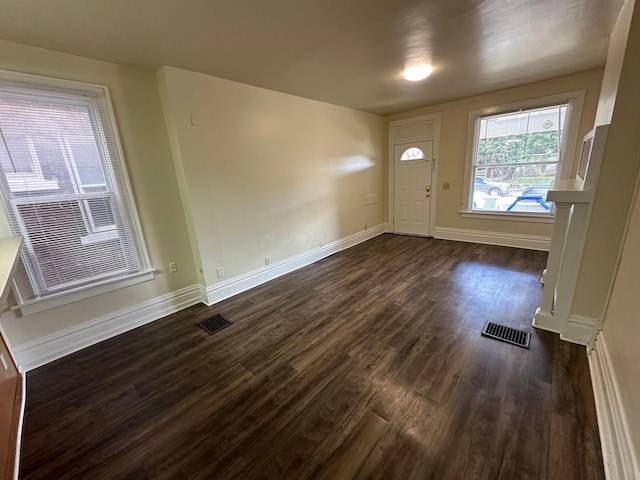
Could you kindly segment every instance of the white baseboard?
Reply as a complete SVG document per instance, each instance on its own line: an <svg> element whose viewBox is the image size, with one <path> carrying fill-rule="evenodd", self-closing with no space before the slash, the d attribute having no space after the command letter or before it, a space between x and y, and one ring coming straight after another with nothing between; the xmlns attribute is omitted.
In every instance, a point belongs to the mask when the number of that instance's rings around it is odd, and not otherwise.
<svg viewBox="0 0 640 480"><path fill-rule="evenodd" d="M200 285L193 285L122 310L117 311L90 321L23 344L13 346L12 351L21 372L29 371L67 355L112 337L156 320L202 301Z"/></svg>
<svg viewBox="0 0 640 480"><path fill-rule="evenodd" d="M333 242L321 247L206 288L201 285L194 285L84 323L23 344L13 346L11 350L20 371L26 372L107 339L161 318L202 301L210 305L319 260L340 251L384 233L387 229L386 223L377 226Z"/></svg>
<svg viewBox="0 0 640 480"><path fill-rule="evenodd" d="M535 328L559 334L561 333L558 324L558 320L554 318L552 314L548 312L542 311L540 307L538 307L534 316L532 324Z"/></svg>
<svg viewBox="0 0 640 480"><path fill-rule="evenodd" d="M620 401L619 391L614 371L613 371L605 339L601 331L596 342L595 347L588 356L597 413L598 424L606 476L607 480L617 480L640 479L640 458L637 457L632 445L625 413Z"/></svg>
<svg viewBox="0 0 640 480"><path fill-rule="evenodd" d="M495 245L522 248L536 250L549 251L552 237L494 232L463 229L443 227L435 227L434 237L440 239Z"/></svg>
<svg viewBox="0 0 640 480"><path fill-rule="evenodd" d="M582 345L592 345L596 337L599 323L597 319L575 315L571 315L566 324L562 329L560 337L563 340Z"/></svg>
<svg viewBox="0 0 640 480"><path fill-rule="evenodd" d="M204 295L205 303L209 306L255 287L269 281L306 266L340 251L351 247L387 232L387 224L381 224L373 227L313 249L289 258L230 279L207 287Z"/></svg>
<svg viewBox="0 0 640 480"><path fill-rule="evenodd" d="M536 328L559 334L562 340L582 345L592 345L595 339L598 329L598 322L596 319L572 315L564 322L552 314L545 312L538 308L536 311L532 324Z"/></svg>

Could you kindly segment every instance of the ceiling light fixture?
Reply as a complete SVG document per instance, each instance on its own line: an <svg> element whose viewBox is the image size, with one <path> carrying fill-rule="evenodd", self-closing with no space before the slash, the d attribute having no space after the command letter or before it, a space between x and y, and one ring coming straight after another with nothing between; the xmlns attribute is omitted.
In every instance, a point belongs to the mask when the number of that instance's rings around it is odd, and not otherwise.
<svg viewBox="0 0 640 480"><path fill-rule="evenodd" d="M423 64L417 65L406 69L403 74L404 78L410 81L419 81L424 79L429 76L432 72L432 68L430 65Z"/></svg>

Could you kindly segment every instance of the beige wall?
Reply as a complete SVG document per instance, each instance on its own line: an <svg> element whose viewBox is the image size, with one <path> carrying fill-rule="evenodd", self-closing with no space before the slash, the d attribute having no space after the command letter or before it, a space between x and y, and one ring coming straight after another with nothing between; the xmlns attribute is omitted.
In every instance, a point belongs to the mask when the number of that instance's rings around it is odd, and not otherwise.
<svg viewBox="0 0 640 480"><path fill-rule="evenodd" d="M607 64L606 70L614 70L609 74L615 79L616 71L620 70L617 91L604 92L602 109L607 110L610 98L616 98L597 187L572 309L572 314L601 320L618 260L625 227L632 204L636 178L640 167L638 156L640 149L640 99L638 87L640 83L640 15L638 4L634 9L626 49L623 42L617 42L614 46L624 52L609 52L615 61ZM617 26L624 28L626 22L618 22ZM621 55L625 57L621 65L618 60ZM630 12L626 7L623 13Z"/></svg>
<svg viewBox="0 0 640 480"><path fill-rule="evenodd" d="M579 134L580 139L592 128L597 105L603 71L598 69L578 74L535 83L451 102L430 106L426 108L385 117L390 121L406 118L428 113L441 112L440 161L438 178L436 227L444 227L494 232L544 236L551 236L552 224L517 221L464 218L458 213L463 208L462 204L469 114L471 110L541 97L581 89L587 90ZM451 190L445 191L441 188L443 183L451 183Z"/></svg>
<svg viewBox="0 0 640 480"><path fill-rule="evenodd" d="M631 450L637 461L640 457L640 351L637 344L640 337L640 197L638 190L640 163L640 96L637 89L640 83L640 8L631 0L627 0L612 36L605 72L605 78L596 123L610 123L608 136L573 307L572 313L602 320L602 330L599 335L606 345L610 361L611 375L615 380L620 405L613 406L623 415L628 429Z"/></svg>
<svg viewBox="0 0 640 480"><path fill-rule="evenodd" d="M0 68L10 70L105 85L109 87L135 200L152 265L159 270L154 280L26 317L17 319L14 313L6 312L0 318L11 345L18 345L28 341L93 319L196 283L195 269L172 163L172 159L154 73L135 68L68 55L8 42L0 41ZM172 274L166 272L169 261L177 261L179 272Z"/></svg>
<svg viewBox="0 0 640 480"><path fill-rule="evenodd" d="M246 85L206 75L164 66L158 73L164 109L184 200L198 248L206 285L211 285L265 266L265 257L269 256L273 263L320 246L320 241L330 242L384 222L385 156L383 148L385 132L384 119L379 116ZM378 195L377 204L365 206L365 195ZM224 268L225 278L216 278L217 267Z"/></svg>
<svg viewBox="0 0 640 480"><path fill-rule="evenodd" d="M264 266L266 255L276 262L364 229L385 222L386 166L386 122L378 116L245 85L201 74L165 67L156 74L140 69L86 59L7 42L0 42L0 68L109 85L136 202L153 265L160 270L155 280L20 319L7 312L0 318L11 342L16 345L107 314L117 308L124 308L198 282L211 285ZM593 123L602 70L591 71L438 105L389 117L387 121L435 112L442 113L439 183L452 183L451 191L438 190L436 226L535 235L550 235L550 224L461 218L458 212L461 206L468 112L474 109L585 88L587 93L581 126L581 136ZM166 271L168 261L177 261L179 273L169 275ZM378 204L364 206L364 196L377 194ZM226 278L218 279L215 268L223 266ZM164 106L158 93L158 81Z"/></svg>
<svg viewBox="0 0 640 480"><path fill-rule="evenodd" d="M620 12L616 23L610 36L609 41L606 63L598 105L595 123L596 126L609 124L612 118L618 87L629 31L635 0L626 0L623 5Z"/></svg>
<svg viewBox="0 0 640 480"><path fill-rule="evenodd" d="M640 460L640 349L637 344L640 338L640 274L640 195L636 194L635 204L622 254L620 265L615 281L601 336L605 339L611 363L612 373L616 380L621 408L626 418L632 443L631 449ZM640 162L640 156L635 157L636 162Z"/></svg>

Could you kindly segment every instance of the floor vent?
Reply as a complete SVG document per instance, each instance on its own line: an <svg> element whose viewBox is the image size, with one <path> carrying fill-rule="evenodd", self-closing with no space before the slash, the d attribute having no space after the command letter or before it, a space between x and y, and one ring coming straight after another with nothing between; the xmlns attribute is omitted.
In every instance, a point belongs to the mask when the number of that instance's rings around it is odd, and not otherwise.
<svg viewBox="0 0 640 480"><path fill-rule="evenodd" d="M229 326L234 324L218 314L217 314L212 317L206 320L199 323L198 325L211 335L224 329Z"/></svg>
<svg viewBox="0 0 640 480"><path fill-rule="evenodd" d="M528 349L530 344L530 333L512 328L507 326L498 324L491 322L487 322L482 331L482 335Z"/></svg>

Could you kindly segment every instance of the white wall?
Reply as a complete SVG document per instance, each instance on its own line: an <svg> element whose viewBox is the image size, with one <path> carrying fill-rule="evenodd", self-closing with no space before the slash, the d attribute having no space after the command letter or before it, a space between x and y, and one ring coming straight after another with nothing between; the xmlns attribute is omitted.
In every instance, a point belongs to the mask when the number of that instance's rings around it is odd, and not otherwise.
<svg viewBox="0 0 640 480"><path fill-rule="evenodd" d="M161 95L183 200L192 236L192 245L197 245L196 262L201 261L204 282L209 286L265 266L265 256L276 262L320 246L320 241L331 242L384 222L384 119L379 116L246 85L206 75L164 66L158 73ZM365 207L365 195L377 195L378 203ZM224 268L225 278L217 278L217 267Z"/></svg>

